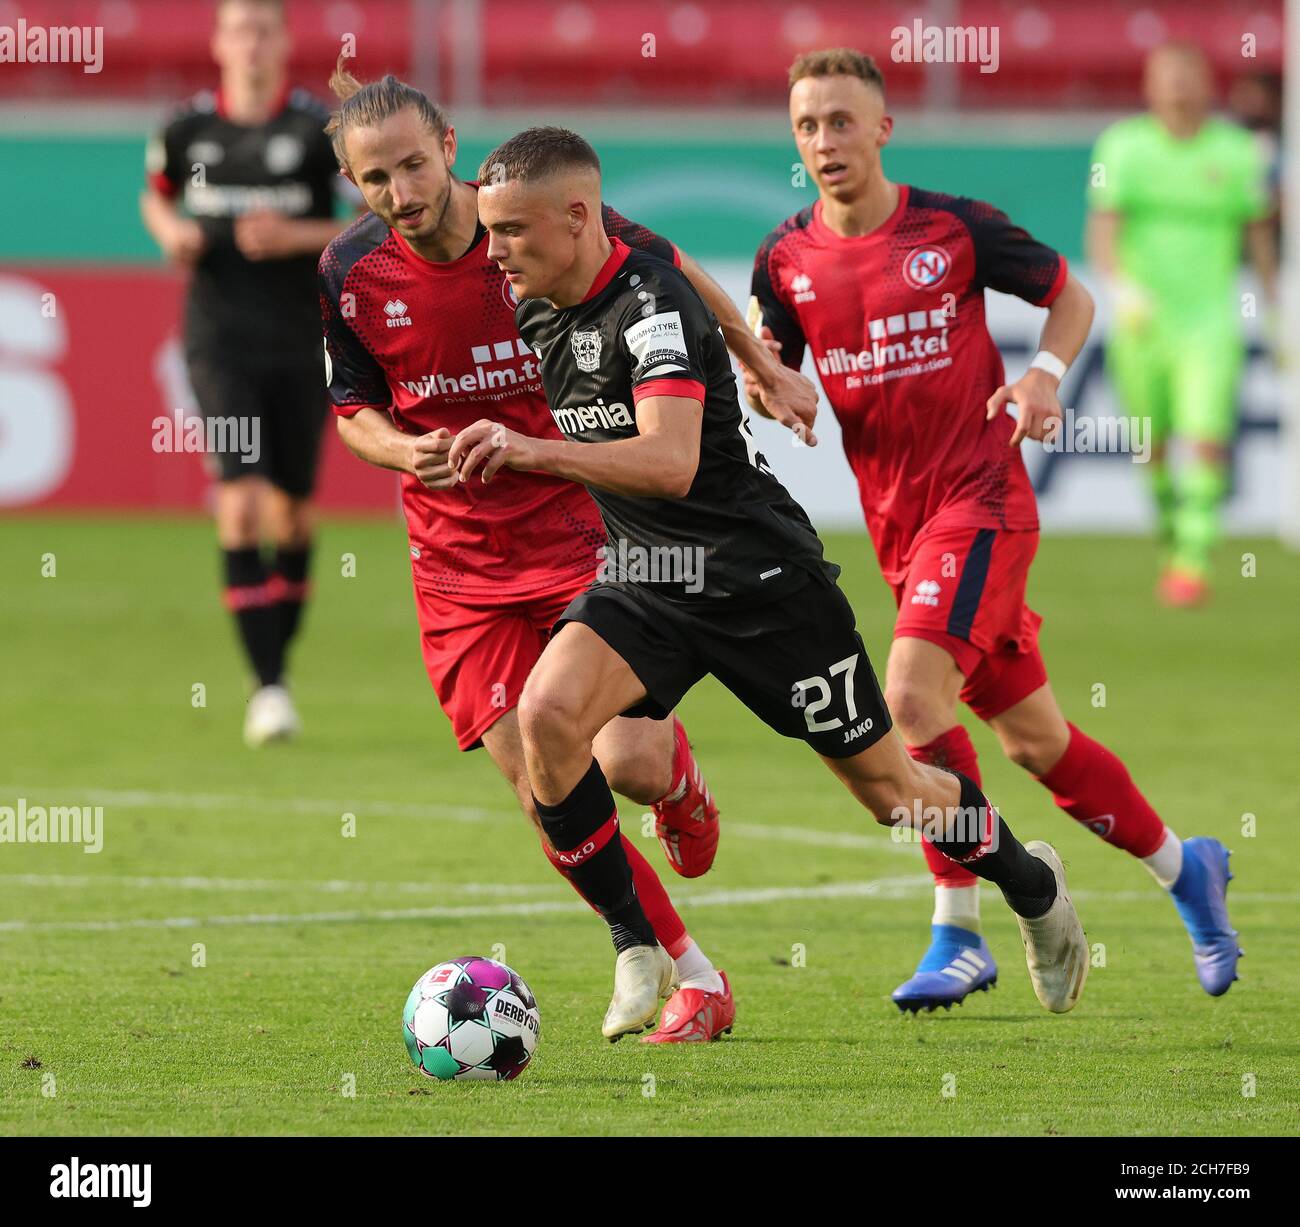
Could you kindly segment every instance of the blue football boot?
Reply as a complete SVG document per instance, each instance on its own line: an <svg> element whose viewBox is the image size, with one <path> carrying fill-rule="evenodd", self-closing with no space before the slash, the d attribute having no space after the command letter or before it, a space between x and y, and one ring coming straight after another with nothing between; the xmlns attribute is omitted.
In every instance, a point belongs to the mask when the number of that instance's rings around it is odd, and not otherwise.
<svg viewBox="0 0 1300 1227"><path fill-rule="evenodd" d="M914 975L891 994L891 998L903 1012L932 1011L940 1005L949 1010L953 1004L960 1004L969 993L977 990L986 991L997 982L997 966L983 937L955 925L932 924L932 940Z"/></svg>
<svg viewBox="0 0 1300 1227"><path fill-rule="evenodd" d="M1171 893L1177 909L1191 937L1197 975L1203 989L1213 997L1225 994L1237 977L1237 963L1243 953L1237 943L1238 934L1230 924L1226 904L1227 883L1233 879L1228 867L1230 852L1215 838L1194 837L1183 841L1183 866Z"/></svg>

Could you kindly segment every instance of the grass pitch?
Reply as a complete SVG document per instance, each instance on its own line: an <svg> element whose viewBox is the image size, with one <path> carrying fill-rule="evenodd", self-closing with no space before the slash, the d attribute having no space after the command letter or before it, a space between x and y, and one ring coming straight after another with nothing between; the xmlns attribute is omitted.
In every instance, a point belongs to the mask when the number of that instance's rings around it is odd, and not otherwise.
<svg viewBox="0 0 1300 1227"><path fill-rule="evenodd" d="M999 987L948 1013L900 1018L887 995L910 972L927 939L931 897L921 855L873 825L801 744L778 739L711 681L690 694L682 712L724 816L723 842L712 874L689 884L664 872L694 935L732 977L740 1010L734 1034L713 1046L657 1049L599 1038L613 962L604 928L550 871L485 754L458 755L421 668L402 529L396 523L328 522L321 533L315 599L292 671L306 735L297 744L250 753L239 740L246 688L232 630L217 600L217 558L208 523L30 516L1 524L4 728L0 805L103 805L104 849L0 842L0 1131L25 1134L212 1133L626 1133L1261 1134L1290 1132L1300 1106L1294 1071L1297 809L1300 781L1294 719L1300 567L1272 543L1225 545L1213 607L1193 614L1163 611L1152 601L1153 550L1141 541L1063 538L1044 541L1030 584L1054 685L1068 716L1120 753L1163 816L1182 834L1214 834L1234 849L1231 906L1246 951L1241 980L1222 1000L1203 996L1176 912L1140 866L1075 824L976 727L986 787L1022 838L1049 837L1062 851L1097 960L1080 1008L1064 1018L1043 1014L1032 995L1013 920L995 892L985 894L985 928L1001 971ZM432 1084L410 1067L399 1032L402 1001L417 976L436 961L467 953L497 954L522 973L540 1000L543 1038L531 1068L513 1084ZM827 539L881 673L892 611L864 536ZM1240 575L1244 551L1256 555L1254 577ZM626 829L638 831L640 813L624 805Z"/></svg>

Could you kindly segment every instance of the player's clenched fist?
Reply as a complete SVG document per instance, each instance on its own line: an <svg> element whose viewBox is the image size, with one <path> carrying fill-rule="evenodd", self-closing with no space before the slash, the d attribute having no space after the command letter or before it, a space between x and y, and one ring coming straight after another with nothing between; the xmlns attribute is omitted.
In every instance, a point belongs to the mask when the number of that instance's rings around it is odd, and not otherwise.
<svg viewBox="0 0 1300 1227"><path fill-rule="evenodd" d="M529 447L531 439L490 420L482 419L458 433L451 446L448 460L462 482L467 482L477 467L482 464L482 482L487 485L504 464L517 469L531 468Z"/></svg>
<svg viewBox="0 0 1300 1227"><path fill-rule="evenodd" d="M449 489L457 484L458 478L447 459L452 443L452 433L444 427L412 438L410 444L409 470L428 488L435 490Z"/></svg>

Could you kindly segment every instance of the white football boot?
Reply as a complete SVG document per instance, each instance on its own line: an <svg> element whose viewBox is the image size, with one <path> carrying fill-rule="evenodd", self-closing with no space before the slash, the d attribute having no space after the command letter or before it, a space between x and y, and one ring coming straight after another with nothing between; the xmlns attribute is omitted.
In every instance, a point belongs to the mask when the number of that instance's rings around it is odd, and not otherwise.
<svg viewBox="0 0 1300 1227"><path fill-rule="evenodd" d="M244 731L244 740L249 747L258 747L272 741L287 740L296 736L301 730L300 720L287 690L281 685L270 685L259 688L248 701Z"/></svg>
<svg viewBox="0 0 1300 1227"><path fill-rule="evenodd" d="M602 1026L602 1034L613 1043L625 1034L644 1030L655 1023L660 999L669 997L678 987L679 979L675 962L661 945L632 947L619 953L616 963L614 993Z"/></svg>
<svg viewBox="0 0 1300 1227"><path fill-rule="evenodd" d="M1048 843L1036 840L1025 843L1025 850L1048 865L1052 870L1057 884L1057 896L1049 910L1040 918L1028 919L1017 916L1032 983L1039 1001L1049 1012L1066 1013L1077 1004L1089 971L1089 951L1082 926L1068 892L1062 863L1054 848Z"/></svg>

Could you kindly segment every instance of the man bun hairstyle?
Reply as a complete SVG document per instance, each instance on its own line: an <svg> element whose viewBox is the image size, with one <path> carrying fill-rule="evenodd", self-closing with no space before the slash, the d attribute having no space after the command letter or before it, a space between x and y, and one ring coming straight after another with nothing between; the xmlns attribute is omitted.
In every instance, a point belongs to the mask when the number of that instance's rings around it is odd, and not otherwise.
<svg viewBox="0 0 1300 1227"><path fill-rule="evenodd" d="M413 108L431 132L443 138L451 125L444 109L434 103L421 91L405 83L392 74L387 74L378 81L363 83L346 67L346 57L341 54L329 82L330 88L342 104L332 114L324 132L331 137L336 158L341 168L348 168L343 138L348 130L355 127L376 127L385 120L408 108Z"/></svg>
<svg viewBox="0 0 1300 1227"><path fill-rule="evenodd" d="M807 77L820 77L834 75L856 76L877 89L884 95L884 76L873 57L849 48L831 48L805 53L797 57L790 67L788 84L792 88L798 81Z"/></svg>
<svg viewBox="0 0 1300 1227"><path fill-rule="evenodd" d="M568 129L550 126L528 128L506 140L484 158L479 170L479 182L485 186L517 180L524 182L540 180L562 171L578 169L591 169L599 175L601 167L599 158L591 144L578 134Z"/></svg>

